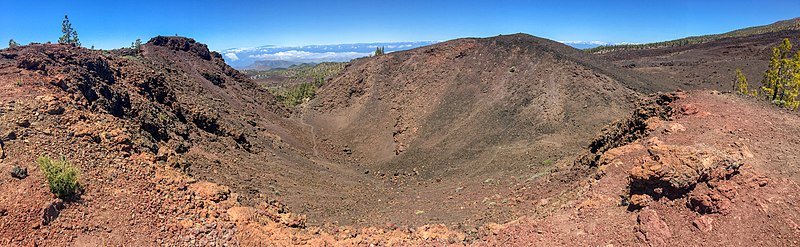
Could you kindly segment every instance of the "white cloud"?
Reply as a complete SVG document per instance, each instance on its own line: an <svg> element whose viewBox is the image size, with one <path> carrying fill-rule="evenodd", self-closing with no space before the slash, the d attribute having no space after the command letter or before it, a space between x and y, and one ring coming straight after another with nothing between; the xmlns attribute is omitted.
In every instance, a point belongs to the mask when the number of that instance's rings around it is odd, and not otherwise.
<svg viewBox="0 0 800 247"><path fill-rule="evenodd" d="M558 42L566 44L579 45L595 45L599 46L606 45L616 45L633 44L637 44L635 43L625 42L613 43L601 41L558 41Z"/></svg>
<svg viewBox="0 0 800 247"><path fill-rule="evenodd" d="M348 61L355 58L368 56L372 53L348 52L324 52L320 53L294 50L285 51L269 54L250 55L247 57L262 60L274 60L297 61L309 62L330 61Z"/></svg>
<svg viewBox="0 0 800 247"><path fill-rule="evenodd" d="M233 53L226 53L225 52L224 57L231 61L236 61L240 59L238 57L237 54Z"/></svg>
<svg viewBox="0 0 800 247"><path fill-rule="evenodd" d="M611 43L600 41L558 41L558 42L566 44L587 45L610 45Z"/></svg>
<svg viewBox="0 0 800 247"><path fill-rule="evenodd" d="M386 46L386 48L393 49L401 49L410 48L413 46L410 44L403 44L401 45L390 45Z"/></svg>

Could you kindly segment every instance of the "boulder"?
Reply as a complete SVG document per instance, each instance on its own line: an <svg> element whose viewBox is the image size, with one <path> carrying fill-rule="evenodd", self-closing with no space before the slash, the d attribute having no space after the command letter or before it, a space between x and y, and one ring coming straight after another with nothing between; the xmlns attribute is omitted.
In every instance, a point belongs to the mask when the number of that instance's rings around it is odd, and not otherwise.
<svg viewBox="0 0 800 247"><path fill-rule="evenodd" d="M56 219L59 215L61 210L65 208L64 200L58 199L53 201L46 204L43 210L42 221L42 225L45 226L47 225Z"/></svg>
<svg viewBox="0 0 800 247"><path fill-rule="evenodd" d="M223 201L227 199L230 194L230 189L226 186L216 184L210 182L203 181L192 184L188 187L202 198L206 200L217 202Z"/></svg>
<svg viewBox="0 0 800 247"><path fill-rule="evenodd" d="M702 232L710 232L713 228L713 219L708 216L702 215L704 216L699 217L692 222L692 225L698 230Z"/></svg>
<svg viewBox="0 0 800 247"><path fill-rule="evenodd" d="M642 158L643 162L630 171L630 189L632 198L638 195L648 195L656 201L663 197L671 199L683 197L699 184L728 179L731 176L738 173L738 169L742 166L741 157L735 157L710 147L702 146L686 146L659 145L648 148L648 155ZM650 200L638 200L631 203L646 202ZM642 207L647 206L634 204L634 206Z"/></svg>
<svg viewBox="0 0 800 247"><path fill-rule="evenodd" d="M642 237L652 246L663 246L667 244L672 236L671 228L667 224L659 215L656 210L646 209L640 212L637 219L639 224L637 228L640 234L640 238Z"/></svg>
<svg viewBox="0 0 800 247"><path fill-rule="evenodd" d="M206 45L201 43L196 42L194 39L184 37L174 36L157 36L148 41L148 44L165 47L177 51L184 51L192 53L206 60L211 60L211 53Z"/></svg>
<svg viewBox="0 0 800 247"><path fill-rule="evenodd" d="M11 176L18 179L23 179L27 177L28 175L28 173L27 168L23 167L15 166L14 165L11 171Z"/></svg>

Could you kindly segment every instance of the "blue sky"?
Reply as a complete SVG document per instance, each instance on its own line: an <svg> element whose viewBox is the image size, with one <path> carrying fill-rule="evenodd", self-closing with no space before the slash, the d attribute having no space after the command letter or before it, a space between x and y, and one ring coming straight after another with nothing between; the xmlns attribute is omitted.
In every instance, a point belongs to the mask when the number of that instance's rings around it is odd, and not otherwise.
<svg viewBox="0 0 800 247"><path fill-rule="evenodd" d="M155 35L179 35L191 37L209 45L212 50L267 45L281 45L285 46L396 41L446 40L462 37L483 37L522 32L560 41L585 41L594 40L614 43L623 42L641 43L674 39L689 36L724 32L749 26L769 24L776 21L800 16L800 1L681 1L510 1L506 0L484 1L318 1L287 0L283 1L172 1L168 0L106 1L61 1L3 1L3 13L0 17L0 46L5 47L7 39L13 38L20 43L56 41L60 35L60 23L64 14L68 14L84 45L107 49L127 46L138 37L146 40Z"/></svg>

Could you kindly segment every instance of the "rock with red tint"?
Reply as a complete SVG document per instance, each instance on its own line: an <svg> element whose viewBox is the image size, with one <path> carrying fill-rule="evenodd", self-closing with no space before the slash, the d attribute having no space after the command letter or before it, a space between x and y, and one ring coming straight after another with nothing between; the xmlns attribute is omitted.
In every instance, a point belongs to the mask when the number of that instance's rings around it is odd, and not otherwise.
<svg viewBox="0 0 800 247"><path fill-rule="evenodd" d="M654 209L645 209L640 212L638 216L638 230L647 242L652 246L662 246L668 243L669 239L672 237L672 233L669 227Z"/></svg>
<svg viewBox="0 0 800 247"><path fill-rule="evenodd" d="M192 184L188 187L202 198L215 202L219 202L227 199L230 193L230 189L226 186L216 184L210 182L203 181Z"/></svg>
<svg viewBox="0 0 800 247"><path fill-rule="evenodd" d="M207 46L204 44L196 42L194 39L184 37L172 36L157 36L148 41L148 44L154 44L152 45L167 47L173 50L180 51L184 51L192 53L206 60L211 60L211 54Z"/></svg>
<svg viewBox="0 0 800 247"><path fill-rule="evenodd" d="M705 184L699 184L696 189L689 193L688 197L687 206L694 211L702 214L719 213L724 215L728 213L732 204L731 200L735 193L730 181L725 181L722 186L713 187L713 188Z"/></svg>
<svg viewBox="0 0 800 247"><path fill-rule="evenodd" d="M699 111L695 105L691 104L688 104L681 106L680 111L682 114L687 115L693 115L698 113Z"/></svg>
<svg viewBox="0 0 800 247"><path fill-rule="evenodd" d="M737 158L715 149L703 146L686 146L658 145L649 147L647 156L642 158L643 163L633 168L630 173L630 182L632 199L636 195L648 195L656 199L663 197L672 199L682 197L700 183L723 180L737 173L742 164L741 158ZM642 208L647 205L634 205ZM698 198L702 203L702 198ZM637 200L644 202L646 200Z"/></svg>
<svg viewBox="0 0 800 247"><path fill-rule="evenodd" d="M692 222L692 225L698 230L702 232L708 232L712 230L713 228L713 219L708 216L703 216L699 217Z"/></svg>

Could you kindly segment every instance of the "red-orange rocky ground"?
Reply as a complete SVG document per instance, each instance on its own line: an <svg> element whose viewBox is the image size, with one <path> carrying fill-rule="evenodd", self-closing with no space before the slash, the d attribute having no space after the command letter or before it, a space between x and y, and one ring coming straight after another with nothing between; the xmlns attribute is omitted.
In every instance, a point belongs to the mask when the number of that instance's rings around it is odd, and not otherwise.
<svg viewBox="0 0 800 247"><path fill-rule="evenodd" d="M316 154L314 138L297 119L289 119L273 98L224 64L219 56L191 40L175 37L159 37L146 44L141 53L124 50L109 53L60 45L33 45L0 51L0 188L0 246L350 246L467 245L490 246L523 245L564 246L587 245L752 245L795 246L800 238L800 202L796 194L800 177L796 151L800 143L794 136L800 129L800 116L753 99L708 91L660 95L603 131L577 161L561 159L551 170L524 181L503 181L495 199L525 214L514 221L482 224L474 232L443 224L350 226L308 224L309 219L261 191L268 180L293 193L278 199L313 198L324 193L343 195L377 192L352 185L374 176L335 172L345 165L324 163ZM62 156L80 168L84 193L76 200L63 201L52 196L35 161L39 155ZM15 165L27 169L29 176L21 179L9 175Z"/></svg>
<svg viewBox="0 0 800 247"><path fill-rule="evenodd" d="M672 105L676 111L672 120L651 122L652 134L633 143L607 151L602 157L595 175L584 183L581 195L564 206L563 210L542 218L526 218L506 225L494 235L483 239L489 245L554 245L573 246L577 245L728 246L796 246L800 240L800 199L794 191L800 188L798 181L797 139L793 136L800 128L798 115L754 100L733 95L706 91L689 93Z"/></svg>

